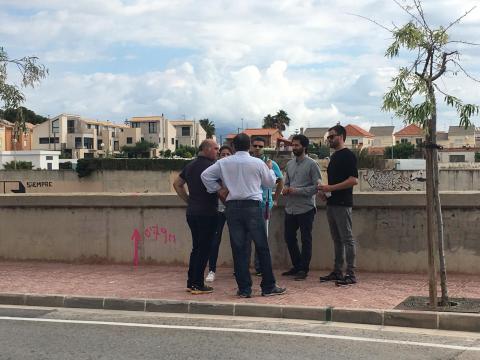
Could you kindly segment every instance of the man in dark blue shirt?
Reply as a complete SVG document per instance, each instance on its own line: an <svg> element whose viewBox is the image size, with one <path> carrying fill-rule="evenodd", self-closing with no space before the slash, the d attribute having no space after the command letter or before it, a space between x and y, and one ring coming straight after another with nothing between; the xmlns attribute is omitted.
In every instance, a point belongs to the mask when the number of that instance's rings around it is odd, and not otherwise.
<svg viewBox="0 0 480 360"><path fill-rule="evenodd" d="M207 264L212 242L216 228L218 199L216 194L208 193L200 177L203 171L212 165L217 157L217 153L219 148L215 141L208 139L202 142L199 148L199 153L197 158L185 166L183 170L174 182L174 187L178 195L188 204L186 214L187 222L190 228L192 235L192 248L189 265L187 287L192 294L203 294L212 292L214 288L204 285L204 272ZM188 187L188 195L185 188L185 183Z"/></svg>
<svg viewBox="0 0 480 360"><path fill-rule="evenodd" d="M346 131L344 127L339 124L329 129L327 139L331 148L335 150L331 158L327 169L328 179L328 185L318 184L319 195L323 201L327 200L327 217L329 224L332 239L334 243L335 259L333 272L325 276L320 277L320 282L329 281L335 281L336 285L349 285L357 282L355 274L355 242L352 233L353 186L358 185L358 179L357 160L355 154L345 147ZM347 267L345 276L343 276L342 270L344 263L344 252L346 259Z"/></svg>

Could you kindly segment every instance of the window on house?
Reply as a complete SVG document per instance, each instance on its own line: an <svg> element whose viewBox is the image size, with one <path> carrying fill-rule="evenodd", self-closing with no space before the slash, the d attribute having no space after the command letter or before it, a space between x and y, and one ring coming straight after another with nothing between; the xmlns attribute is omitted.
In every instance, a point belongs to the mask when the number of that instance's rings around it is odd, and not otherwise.
<svg viewBox="0 0 480 360"><path fill-rule="evenodd" d="M87 124L87 129L91 129L91 124Z"/></svg>
<svg viewBox="0 0 480 360"><path fill-rule="evenodd" d="M50 144L59 143L59 138L57 137L41 137L43 138L39 138L39 144Z"/></svg>
<svg viewBox="0 0 480 360"><path fill-rule="evenodd" d="M84 140L84 147L88 149L93 149L93 138L91 138L85 137Z"/></svg>
<svg viewBox="0 0 480 360"><path fill-rule="evenodd" d="M416 144L417 146L421 146L423 142L423 139L421 138L417 138L416 140Z"/></svg>
<svg viewBox="0 0 480 360"><path fill-rule="evenodd" d="M144 142L145 141L144 137L141 137L141 142Z"/></svg>
<svg viewBox="0 0 480 360"><path fill-rule="evenodd" d="M115 132L112 132L112 136L111 134L112 138L115 138Z"/></svg>
<svg viewBox="0 0 480 360"><path fill-rule="evenodd" d="M126 140L127 145L128 144L132 144L133 142L133 141L132 137L127 137Z"/></svg>
<svg viewBox="0 0 480 360"><path fill-rule="evenodd" d="M174 138L171 138L171 144L174 145L175 143L175 142Z"/></svg>
<svg viewBox="0 0 480 360"><path fill-rule="evenodd" d="M449 155L449 162L465 162L465 155Z"/></svg>
<svg viewBox="0 0 480 360"><path fill-rule="evenodd" d="M76 149L80 149L82 146L82 138L80 137L75 137L75 147Z"/></svg>
<svg viewBox="0 0 480 360"><path fill-rule="evenodd" d="M119 141L114 141L114 151L119 151Z"/></svg>
<svg viewBox="0 0 480 360"><path fill-rule="evenodd" d="M409 143L408 139L407 139L404 138L399 141L403 144Z"/></svg>
<svg viewBox="0 0 480 360"><path fill-rule="evenodd" d="M102 141L101 139L97 139L97 149L99 150L103 150L102 147Z"/></svg>
<svg viewBox="0 0 480 360"><path fill-rule="evenodd" d="M46 159L47 160L53 160L53 156L48 156L47 154Z"/></svg>
<svg viewBox="0 0 480 360"><path fill-rule="evenodd" d="M149 122L148 125L149 129L149 133L157 133L157 123L155 122Z"/></svg>
<svg viewBox="0 0 480 360"><path fill-rule="evenodd" d="M51 121L52 133L59 133L60 129L59 131L59 121L58 119Z"/></svg>
<svg viewBox="0 0 480 360"><path fill-rule="evenodd" d="M358 139L353 139L351 140L352 146L357 146L358 144Z"/></svg>
<svg viewBox="0 0 480 360"><path fill-rule="evenodd" d="M67 120L67 133L74 133L75 131L75 120Z"/></svg>
<svg viewBox="0 0 480 360"><path fill-rule="evenodd" d="M132 122L131 125L132 128L139 128L140 126L140 124L136 122Z"/></svg>
<svg viewBox="0 0 480 360"><path fill-rule="evenodd" d="M182 136L190 136L190 127L186 126L187 127L181 127Z"/></svg>

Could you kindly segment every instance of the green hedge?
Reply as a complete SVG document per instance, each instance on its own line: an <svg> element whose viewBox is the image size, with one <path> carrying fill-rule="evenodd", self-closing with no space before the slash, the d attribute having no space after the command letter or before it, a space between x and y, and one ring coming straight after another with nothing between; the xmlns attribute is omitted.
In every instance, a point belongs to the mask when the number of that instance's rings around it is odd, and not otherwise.
<svg viewBox="0 0 480 360"><path fill-rule="evenodd" d="M109 170L147 170L151 171L172 170L181 170L191 160L177 159L153 159L127 158L123 159L107 158L95 158L93 159L79 159L77 165L76 170L79 177L85 177L89 175L94 171Z"/></svg>

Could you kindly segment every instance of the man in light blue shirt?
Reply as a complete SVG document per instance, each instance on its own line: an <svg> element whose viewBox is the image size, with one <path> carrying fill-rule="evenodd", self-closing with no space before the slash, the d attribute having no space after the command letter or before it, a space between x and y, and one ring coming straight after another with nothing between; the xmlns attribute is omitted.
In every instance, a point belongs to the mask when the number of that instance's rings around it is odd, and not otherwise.
<svg viewBox="0 0 480 360"><path fill-rule="evenodd" d="M249 262L248 251L252 237L259 257L262 276L261 287L263 296L281 295L287 290L277 286L273 272L265 225L261 207L263 188L274 188L276 177L272 169L271 161L265 162L249 155L250 139L247 135L242 133L237 135L233 140L233 145L236 151L235 155L221 159L202 173L201 178L208 192L213 193L217 192L220 198L227 201L225 213L230 232L230 239L234 264L235 275L238 286L237 295L244 298L251 298L252 288L252 282L248 267ZM217 181L221 180L223 187Z"/></svg>
<svg viewBox="0 0 480 360"><path fill-rule="evenodd" d="M266 188L262 187L263 192L262 195L262 201L261 205L265 220L266 230L268 239L269 229L269 223L273 206L277 204L281 192L283 187L283 175L278 164L272 160L272 169L277 177L276 184L275 193L273 193L273 188ZM254 137L252 140L251 155L264 161L269 159L264 155L265 139L261 137ZM254 263L255 267L255 276L261 276L261 272L260 265L257 253L255 251L255 259Z"/></svg>

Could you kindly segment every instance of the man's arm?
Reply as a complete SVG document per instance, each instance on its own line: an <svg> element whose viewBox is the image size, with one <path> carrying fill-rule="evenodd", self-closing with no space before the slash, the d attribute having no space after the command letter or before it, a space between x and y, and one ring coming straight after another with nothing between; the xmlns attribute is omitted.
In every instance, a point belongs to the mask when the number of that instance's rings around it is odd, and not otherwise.
<svg viewBox="0 0 480 360"><path fill-rule="evenodd" d="M174 189L181 199L188 203L189 197L186 191L185 186L185 180L178 176L175 180L173 184Z"/></svg>
<svg viewBox="0 0 480 360"><path fill-rule="evenodd" d="M269 160L267 162L263 163L263 166L261 166L261 186L265 188L272 188L275 186L276 176L273 170L272 169L272 162L273 161Z"/></svg>
<svg viewBox="0 0 480 360"><path fill-rule="evenodd" d="M283 178L278 178L274 195L273 196L273 200L275 207L278 203L278 200L280 195L282 191L284 186L284 182Z"/></svg>
<svg viewBox="0 0 480 360"><path fill-rule="evenodd" d="M221 170L219 165L218 162L209 167L203 171L201 175L201 179L206 188L209 193L215 193L221 189L222 187L218 182L221 178Z"/></svg>
<svg viewBox="0 0 480 360"><path fill-rule="evenodd" d="M352 187L358 184L358 178L351 176L348 178L340 183L332 185L320 185L318 186L318 190L320 190L325 193L326 192L330 192L347 189Z"/></svg>
<svg viewBox="0 0 480 360"><path fill-rule="evenodd" d="M311 179L311 185L300 188L290 188L290 195L312 196L316 194L317 192L317 186L318 182L321 178L320 168L319 167L317 163L313 162L312 162L309 173L309 175Z"/></svg>

